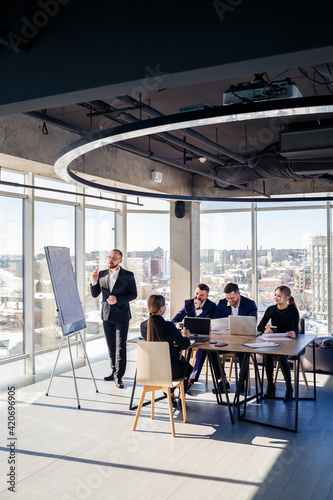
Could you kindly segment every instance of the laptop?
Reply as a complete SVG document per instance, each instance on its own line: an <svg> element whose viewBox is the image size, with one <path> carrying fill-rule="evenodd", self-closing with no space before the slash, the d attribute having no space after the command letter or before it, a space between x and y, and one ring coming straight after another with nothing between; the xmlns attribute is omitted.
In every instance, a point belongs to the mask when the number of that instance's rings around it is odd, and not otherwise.
<svg viewBox="0 0 333 500"><path fill-rule="evenodd" d="M241 316L231 315L227 318L229 319L229 324L230 334L233 335L256 336L260 334L260 332L257 332L257 319L253 316Z"/></svg>
<svg viewBox="0 0 333 500"><path fill-rule="evenodd" d="M192 317L184 317L184 327L190 331L189 338L191 342L204 342L210 340L210 326L211 320L210 318Z"/></svg>

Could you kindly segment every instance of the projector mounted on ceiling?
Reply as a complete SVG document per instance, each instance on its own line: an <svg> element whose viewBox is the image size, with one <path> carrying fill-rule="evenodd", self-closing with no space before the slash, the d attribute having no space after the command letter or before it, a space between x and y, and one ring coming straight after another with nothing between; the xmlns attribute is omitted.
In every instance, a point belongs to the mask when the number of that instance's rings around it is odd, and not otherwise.
<svg viewBox="0 0 333 500"><path fill-rule="evenodd" d="M256 102L265 100L269 100L293 98L303 97L294 83L288 78L283 81L265 81L262 74L255 75L255 76L254 81L240 84L235 86L233 84L223 95L223 105Z"/></svg>

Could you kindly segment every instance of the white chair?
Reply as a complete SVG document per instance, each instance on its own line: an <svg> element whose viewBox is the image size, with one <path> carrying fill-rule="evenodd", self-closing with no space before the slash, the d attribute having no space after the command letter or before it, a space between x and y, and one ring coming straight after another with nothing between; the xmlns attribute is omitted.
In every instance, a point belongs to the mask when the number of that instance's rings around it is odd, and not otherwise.
<svg viewBox="0 0 333 500"><path fill-rule="evenodd" d="M137 344L137 373L136 380L137 384L143 385L142 392L136 414L132 430L136 429L137 424L144 401L145 396L147 392L152 392L151 401L151 418L154 419L154 413L155 391L160 390L164 391L167 395L169 407L171 430L173 437L175 437L175 433L171 395L171 389L180 386L180 394L182 406L183 418L184 423L187 419L185 402L184 377L180 380L172 381L171 363L169 345L167 342L153 342L139 341Z"/></svg>

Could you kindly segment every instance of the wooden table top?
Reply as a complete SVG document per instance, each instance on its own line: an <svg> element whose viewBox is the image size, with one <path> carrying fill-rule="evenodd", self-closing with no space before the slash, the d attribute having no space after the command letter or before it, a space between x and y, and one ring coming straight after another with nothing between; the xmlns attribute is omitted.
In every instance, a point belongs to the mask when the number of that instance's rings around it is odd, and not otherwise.
<svg viewBox="0 0 333 500"><path fill-rule="evenodd" d="M279 345L274 347L266 347L250 348L243 345L244 343L259 344L264 342L260 336L255 337L253 336L231 335L227 333L219 333L213 332L211 335L211 340L220 343L225 343L228 345L221 347L215 347L216 345L208 342L192 344L189 348L194 349L199 349L226 352L240 352L249 353L268 354L281 355L296 356L302 352L308 344L312 342L317 337L314 335L310 335L300 334L294 339L278 340L274 342L274 340L269 340ZM140 340L144 339L137 337L128 340L128 343L136 343Z"/></svg>
<svg viewBox="0 0 333 500"><path fill-rule="evenodd" d="M260 336L255 337L251 336L232 335L224 333L214 333L211 334L211 340L220 343L227 343L227 345L223 347L215 347L216 344L211 344L208 342L195 344L190 346L192 348L210 350L229 351L249 353L253 352L263 354L287 355L296 356L302 352L307 345L313 341L316 337L315 335L299 335L294 339L279 340L275 341L273 339L269 341L278 344L276 347L257 347L259 348L252 347L250 348L243 345L244 343L259 344L264 342Z"/></svg>

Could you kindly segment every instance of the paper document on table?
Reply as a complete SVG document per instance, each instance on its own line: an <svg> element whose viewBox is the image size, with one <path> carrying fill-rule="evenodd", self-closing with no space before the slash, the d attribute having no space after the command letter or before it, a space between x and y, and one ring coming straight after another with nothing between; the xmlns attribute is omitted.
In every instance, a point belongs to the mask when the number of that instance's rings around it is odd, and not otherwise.
<svg viewBox="0 0 333 500"><path fill-rule="evenodd" d="M262 334L261 337L264 340L292 340L291 337L288 336L287 333L277 333L273 334L267 333L269 334Z"/></svg>
<svg viewBox="0 0 333 500"><path fill-rule="evenodd" d="M280 345L272 342L257 342L255 343L245 343L242 345L251 348L258 348L275 347Z"/></svg>
<svg viewBox="0 0 333 500"><path fill-rule="evenodd" d="M225 333L229 333L229 322L228 318L217 318L211 320L211 333L214 332Z"/></svg>

